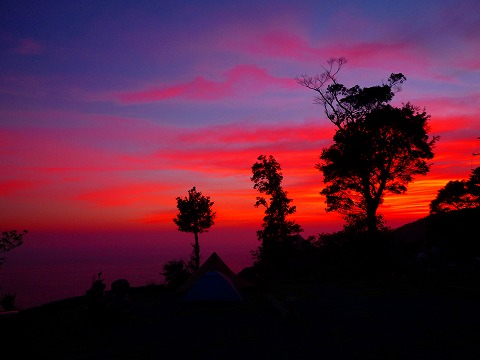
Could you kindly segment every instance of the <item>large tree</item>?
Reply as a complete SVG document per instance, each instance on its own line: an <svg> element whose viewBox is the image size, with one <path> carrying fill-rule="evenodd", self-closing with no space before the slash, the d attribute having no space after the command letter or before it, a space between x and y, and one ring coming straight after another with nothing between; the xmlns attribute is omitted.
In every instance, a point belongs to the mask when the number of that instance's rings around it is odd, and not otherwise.
<svg viewBox="0 0 480 360"><path fill-rule="evenodd" d="M287 193L281 185L283 178L280 165L272 155L268 156L260 155L252 166L252 175L251 180L254 184L253 188L257 190L262 194L268 196L268 199L262 196L257 196L255 204L255 208L261 206L265 207L265 214L262 225L262 229L257 231L257 237L261 244L258 250L254 253L257 263L268 263L281 262L292 236L299 234L303 229L293 220L288 220L287 216L296 213L296 207L291 205L292 199L288 198Z"/></svg>
<svg viewBox="0 0 480 360"><path fill-rule="evenodd" d="M212 209L214 202L210 201L210 197L202 195L202 193L197 191L195 186L188 191L188 196L183 198L179 197L175 198L177 202L178 214L172 219L177 226L179 231L193 233L195 241L192 245L193 249L193 257L195 270L198 270L200 263L200 250L198 234L206 232L213 225L216 214Z"/></svg>
<svg viewBox="0 0 480 360"><path fill-rule="evenodd" d="M463 209L480 207L480 167L473 169L468 180L457 180L449 181L444 187L439 190L435 199L430 204L430 213L434 214Z"/></svg>
<svg viewBox="0 0 480 360"><path fill-rule="evenodd" d="M343 58L329 60L328 65L320 75L312 76L303 75L297 78L298 83L316 92L316 103L322 106L326 116L336 127L333 145L322 150L317 168L323 173L325 186L321 192L326 198L326 211L336 211L344 215L348 225L366 228L370 233L374 233L384 221L378 209L383 202L386 194L403 194L416 175L425 175L432 165L426 162L434 157L433 150L438 137L429 138L428 115L408 102L397 108L389 104L405 79L404 74L391 74L386 83L370 87L361 87L357 85L349 88L338 82L337 74L347 61Z"/></svg>

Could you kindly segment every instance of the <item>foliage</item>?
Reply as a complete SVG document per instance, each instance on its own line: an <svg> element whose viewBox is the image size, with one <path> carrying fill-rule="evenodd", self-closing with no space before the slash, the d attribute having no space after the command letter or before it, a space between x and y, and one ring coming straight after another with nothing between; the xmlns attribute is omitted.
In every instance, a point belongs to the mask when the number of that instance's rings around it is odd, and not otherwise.
<svg viewBox="0 0 480 360"><path fill-rule="evenodd" d="M20 232L16 230L11 230L9 231L3 231L0 240L0 254L5 253L23 244L23 239L24 235L28 233L27 229ZM4 294L0 299L0 304L7 310L12 310L16 308L14 304L16 296L13 294ZM5 262L5 257L0 257L0 266Z"/></svg>
<svg viewBox="0 0 480 360"><path fill-rule="evenodd" d="M202 193L197 191L195 186L190 190L188 192L188 197L176 197L178 213L173 220L177 226L179 231L193 233L196 241L192 245L193 249L195 269L198 269L200 265L200 248L197 234L206 232L214 223L216 213L211 210L214 203L210 201L210 197L202 195Z"/></svg>
<svg viewBox="0 0 480 360"><path fill-rule="evenodd" d="M26 229L21 232L17 232L17 230L11 230L2 232L2 236L0 240L0 254L7 252L23 244L23 236L29 232ZM5 259L0 256L0 265L4 263Z"/></svg>
<svg viewBox="0 0 480 360"><path fill-rule="evenodd" d="M106 292L106 285L101 277L102 272L99 272L96 279L92 279L91 287L85 291L84 299L87 306L87 312L88 320L98 325L108 323L111 325L124 325L129 323L133 310L133 303L129 295L131 288L129 281L123 278L115 280L111 283L111 290Z"/></svg>
<svg viewBox="0 0 480 360"><path fill-rule="evenodd" d="M161 274L164 276L167 287L174 289L178 288L182 284L186 281L193 271L193 264L181 259L177 260L171 260L167 262L163 266L163 270Z"/></svg>
<svg viewBox="0 0 480 360"><path fill-rule="evenodd" d="M262 225L263 230L257 230L257 237L261 244L257 251L253 252L252 254L257 263L280 263L284 260L287 253L292 244L292 237L304 230L292 220L287 220L287 216L296 213L296 207L291 205L292 199L288 198L287 193L283 188L281 184L283 177L280 164L275 159L272 155L268 157L264 155L260 155L252 166L252 175L251 180L254 184L253 188L268 196L268 200L262 196L257 196L255 204L255 208L261 206L265 207L265 214Z"/></svg>
<svg viewBox="0 0 480 360"><path fill-rule="evenodd" d="M328 68L325 68L323 73L312 76L303 75L297 78L298 83L318 93L315 99L315 103L322 106L328 119L339 129L343 128L347 125L361 120L370 112L381 107L391 101L395 93L400 90L400 86L407 78L401 73L395 74L391 74L386 84L363 88L356 85L349 88L338 82L336 76L347 60L344 57L328 59Z"/></svg>
<svg viewBox="0 0 480 360"><path fill-rule="evenodd" d="M104 292L106 288L106 285L101 277L102 273L100 271L97 278L93 280L90 288L85 291L85 297L87 308L87 313L89 320L97 322L104 319L106 308L106 303L104 295Z"/></svg>
<svg viewBox="0 0 480 360"><path fill-rule="evenodd" d="M367 230L346 225L342 230L332 233L321 233L313 242L317 250L317 257L323 274L329 277L344 276L351 278L356 276L381 277L385 276L391 271L394 264L392 260L393 231L387 227L380 228L373 237L369 234Z"/></svg>
<svg viewBox="0 0 480 360"><path fill-rule="evenodd" d="M336 75L347 60L341 58L328 61L329 66L322 74L313 77L303 76L296 79L300 84L317 92L316 102L323 106L326 116L337 128L334 138L334 144L322 150L317 168L323 173L325 186L321 192L326 198L326 211L336 211L344 215L347 224L355 226L364 223L371 234L378 230L383 219L377 212L386 194L404 194L407 190L407 185L414 180L414 175L426 175L431 165L425 161L434 158L433 149L439 137L428 138L428 115L409 103L405 104L401 107L394 107L388 104L406 79L403 74L391 74L387 82L380 85L362 88L357 85L349 88L337 82Z"/></svg>
<svg viewBox="0 0 480 360"><path fill-rule="evenodd" d="M459 180L449 181L445 186L439 190L435 199L430 204L430 214L436 214L456 210L480 207L480 167L473 169L468 180Z"/></svg>

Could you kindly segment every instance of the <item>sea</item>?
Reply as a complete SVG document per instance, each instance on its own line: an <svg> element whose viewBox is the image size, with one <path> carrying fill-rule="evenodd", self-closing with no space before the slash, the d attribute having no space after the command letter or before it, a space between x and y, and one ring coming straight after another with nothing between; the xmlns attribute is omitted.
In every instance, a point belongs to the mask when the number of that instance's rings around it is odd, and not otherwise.
<svg viewBox="0 0 480 360"><path fill-rule="evenodd" d="M125 279L133 286L142 286L152 284L162 284L165 278L161 275L163 264L171 260L186 259L191 255L193 234L170 232L108 232L104 231L74 232L30 232L25 237L22 245L2 255L6 261L0 267L0 297L7 295L15 295L15 304L18 309L26 309L72 297L81 296L89 289L93 281L100 277L109 289L112 282L118 279ZM258 241L255 236L255 229L221 229L200 235L201 261L205 260L215 251L236 274L244 268L252 265L251 251L258 247Z"/></svg>

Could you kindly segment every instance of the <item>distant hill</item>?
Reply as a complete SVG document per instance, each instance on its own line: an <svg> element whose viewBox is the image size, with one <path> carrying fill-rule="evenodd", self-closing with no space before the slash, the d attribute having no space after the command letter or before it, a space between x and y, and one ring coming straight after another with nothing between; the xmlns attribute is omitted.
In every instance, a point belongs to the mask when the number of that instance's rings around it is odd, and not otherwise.
<svg viewBox="0 0 480 360"><path fill-rule="evenodd" d="M421 253L427 256L434 256L433 252L441 258L442 263L448 263L461 266L473 266L480 265L480 238L479 234L480 208L466 209L448 212L442 214L430 215L426 217L402 226L394 230L395 240L395 254L405 261L413 260Z"/></svg>

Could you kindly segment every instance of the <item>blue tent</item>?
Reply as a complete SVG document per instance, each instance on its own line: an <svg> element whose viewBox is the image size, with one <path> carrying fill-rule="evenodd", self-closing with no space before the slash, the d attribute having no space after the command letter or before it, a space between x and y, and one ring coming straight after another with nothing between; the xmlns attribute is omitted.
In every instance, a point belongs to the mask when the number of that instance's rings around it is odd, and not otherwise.
<svg viewBox="0 0 480 360"><path fill-rule="evenodd" d="M199 277L191 286L183 298L183 302L239 302L243 301L243 298L232 281L222 273L218 271L208 271Z"/></svg>

